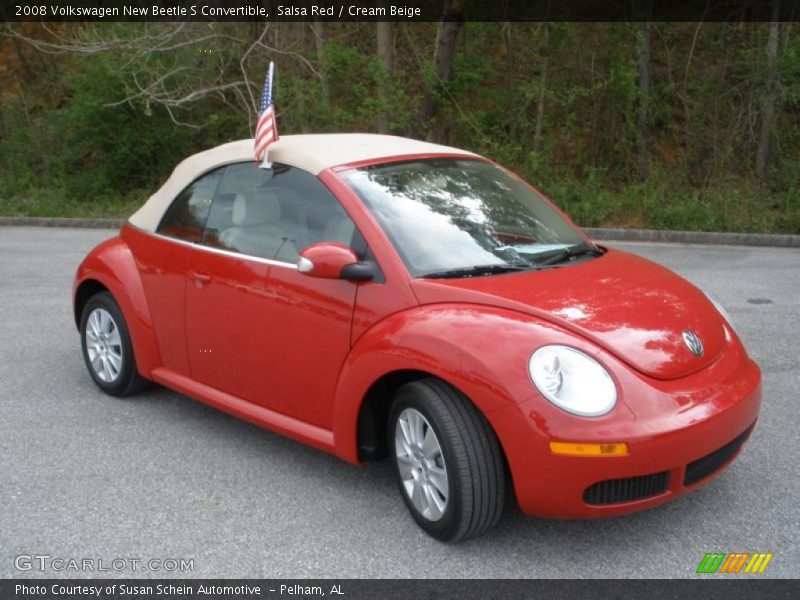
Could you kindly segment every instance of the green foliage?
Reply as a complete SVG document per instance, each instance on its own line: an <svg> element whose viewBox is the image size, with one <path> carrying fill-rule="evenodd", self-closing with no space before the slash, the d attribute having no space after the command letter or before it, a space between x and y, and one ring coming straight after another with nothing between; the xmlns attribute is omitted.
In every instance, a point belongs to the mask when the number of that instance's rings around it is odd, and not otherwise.
<svg viewBox="0 0 800 600"><path fill-rule="evenodd" d="M309 23L287 23L264 29L248 23L188 24L178 39L155 43L170 24L65 25L64 38L94 44L116 41L105 51L45 55L26 45L21 54L0 40L0 51L8 57L11 76L0 79L0 213L43 215L69 214L124 215L154 190L181 159L204 148L252 134L254 112L267 60L278 63L276 95L281 134L335 131L374 131L384 117L392 134L407 135L416 131L421 97L431 88L437 107L430 134L439 142L471 149L506 165L548 193L581 225L800 233L800 41L795 24L782 24L776 67L775 110L767 177L759 181L754 171L767 77L765 51L769 24L653 23L647 121L642 131L636 110L644 99L638 81L639 23L466 23L462 29L448 82L433 80L437 23L399 24L395 30L395 69L387 72L377 56L374 23L326 23L318 41ZM138 92L140 84L156 81L154 98ZM219 92L192 94L219 85ZM260 38L265 46L250 48Z"/></svg>
<svg viewBox="0 0 800 600"><path fill-rule="evenodd" d="M777 197L765 195L759 187L739 178L733 177L719 182L713 187L701 190L677 183L667 174L658 173L643 182L632 183L616 189L610 189L600 183L567 179L552 181L545 184L545 189L576 222L589 227L624 227L704 231L761 232L800 232L800 211L797 206L796 193L788 192Z"/></svg>

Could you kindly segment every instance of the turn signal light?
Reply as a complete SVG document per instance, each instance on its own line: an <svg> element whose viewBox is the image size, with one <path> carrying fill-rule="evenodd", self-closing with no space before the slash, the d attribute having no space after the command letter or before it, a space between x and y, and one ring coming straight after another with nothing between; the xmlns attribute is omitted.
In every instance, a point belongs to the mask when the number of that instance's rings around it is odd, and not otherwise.
<svg viewBox="0 0 800 600"><path fill-rule="evenodd" d="M555 454L578 456L623 456L629 453L628 447L626 443L609 443L605 444L585 443L559 442L549 442L551 452Z"/></svg>

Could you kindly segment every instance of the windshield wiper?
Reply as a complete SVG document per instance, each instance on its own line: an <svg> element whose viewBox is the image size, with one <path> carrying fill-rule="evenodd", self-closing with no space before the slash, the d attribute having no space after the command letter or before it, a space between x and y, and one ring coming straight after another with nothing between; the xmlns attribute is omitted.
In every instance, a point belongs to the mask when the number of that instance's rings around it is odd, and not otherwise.
<svg viewBox="0 0 800 600"><path fill-rule="evenodd" d="M535 269L532 266L519 264L490 264L486 265L481 265L438 271L421 276L424 278L452 278L469 277L517 271L523 271Z"/></svg>
<svg viewBox="0 0 800 600"><path fill-rule="evenodd" d="M605 253L600 249L596 247L578 247L574 246L565 249L546 259L537 263L538 265L543 266L556 264L572 258L589 254L596 256L600 256Z"/></svg>

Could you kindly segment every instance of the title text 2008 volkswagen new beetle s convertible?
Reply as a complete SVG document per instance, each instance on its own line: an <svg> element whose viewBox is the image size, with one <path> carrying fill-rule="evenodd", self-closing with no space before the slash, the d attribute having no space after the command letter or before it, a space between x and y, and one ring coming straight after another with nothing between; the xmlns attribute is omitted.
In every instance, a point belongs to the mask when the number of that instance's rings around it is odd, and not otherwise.
<svg viewBox="0 0 800 600"><path fill-rule="evenodd" d="M615 515L658 505L709 481L734 459L754 426L760 405L760 372L743 347L725 313L700 290L668 270L637 256L595 245L540 193L500 166L466 151L396 137L360 134L284 136L269 148L270 170L254 166L251 140L229 143L198 154L180 163L165 184L123 226L119 235L93 249L79 267L74 284L74 312L89 373L101 390L116 396L132 394L150 380L356 464L388 455L395 464L400 493L417 523L432 536L452 542L482 533L498 521L509 493L528 514L564 518L587 518Z"/></svg>

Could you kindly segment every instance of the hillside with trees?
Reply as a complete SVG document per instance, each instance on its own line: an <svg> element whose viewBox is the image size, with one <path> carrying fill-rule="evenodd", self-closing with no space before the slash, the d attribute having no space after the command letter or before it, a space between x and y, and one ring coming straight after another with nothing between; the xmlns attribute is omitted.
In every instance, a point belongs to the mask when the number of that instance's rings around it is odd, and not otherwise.
<svg viewBox="0 0 800 600"><path fill-rule="evenodd" d="M455 20L438 23L204 23L4 24L0 30L0 214L126 216L164 180L176 163L189 154L225 141L251 136L267 63L277 62L276 97L280 133L366 131L405 135L471 149L506 165L546 192L581 225L707 230L800 233L800 38L794 23L489 23ZM457 20L462 3L448 0L449 16Z"/></svg>

